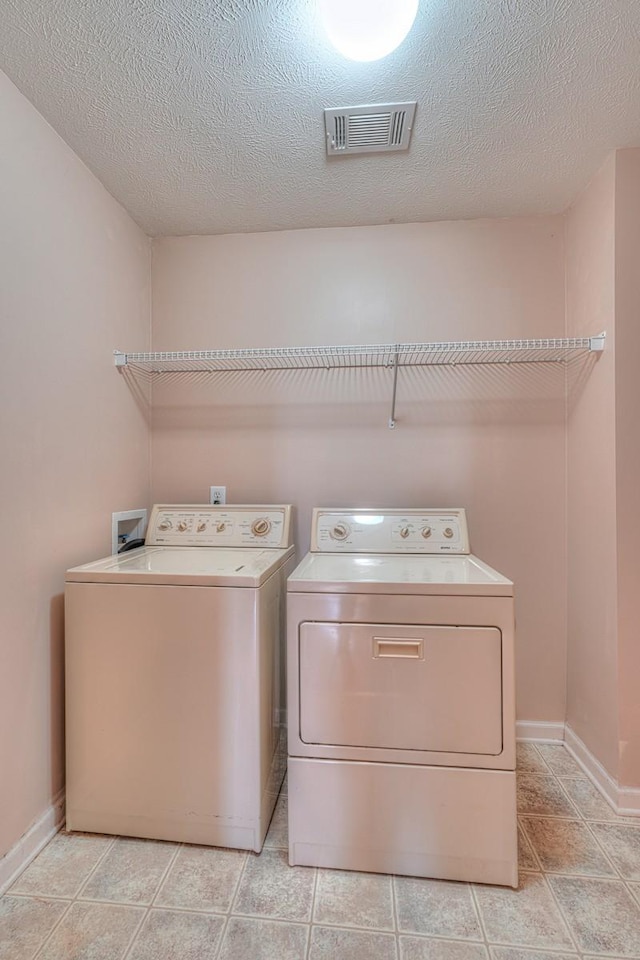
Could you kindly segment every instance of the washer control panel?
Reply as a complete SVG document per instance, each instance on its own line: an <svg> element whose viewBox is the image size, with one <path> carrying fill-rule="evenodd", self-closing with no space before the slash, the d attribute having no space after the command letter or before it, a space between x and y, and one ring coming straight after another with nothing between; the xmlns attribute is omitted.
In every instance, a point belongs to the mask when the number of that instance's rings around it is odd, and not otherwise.
<svg viewBox="0 0 640 960"><path fill-rule="evenodd" d="M316 508L313 514L311 551L316 552L363 553L468 554L470 550L465 510L461 508L443 509L378 510L372 509L334 509Z"/></svg>
<svg viewBox="0 0 640 960"><path fill-rule="evenodd" d="M153 505L145 545L154 546L200 546L282 548L290 545L292 507L288 505L246 506L206 505Z"/></svg>

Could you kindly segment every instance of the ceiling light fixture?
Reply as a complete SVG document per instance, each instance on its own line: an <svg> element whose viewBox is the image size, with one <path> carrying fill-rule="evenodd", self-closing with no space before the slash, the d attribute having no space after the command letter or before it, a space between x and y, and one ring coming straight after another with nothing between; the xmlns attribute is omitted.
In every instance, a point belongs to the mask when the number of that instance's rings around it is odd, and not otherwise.
<svg viewBox="0 0 640 960"><path fill-rule="evenodd" d="M419 0L318 0L321 15L326 32L331 42L339 52L349 59L363 62L381 59L397 48L411 30L418 10Z"/></svg>

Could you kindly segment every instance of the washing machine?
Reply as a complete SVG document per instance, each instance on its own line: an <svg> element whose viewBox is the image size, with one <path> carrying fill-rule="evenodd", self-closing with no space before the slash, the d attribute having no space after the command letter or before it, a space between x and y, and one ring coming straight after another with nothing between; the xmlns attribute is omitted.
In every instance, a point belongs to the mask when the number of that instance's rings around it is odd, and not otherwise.
<svg viewBox="0 0 640 960"><path fill-rule="evenodd" d="M514 599L512 582L471 554L464 509L355 510L317 508L313 512L311 550L288 579L287 610L288 685L289 862L295 864L517 886L518 879L515 761Z"/></svg>
<svg viewBox="0 0 640 960"><path fill-rule="evenodd" d="M153 506L144 547L67 570L65 605L67 828L74 830L261 850L285 769L282 723L284 708L284 614L286 579L294 564L290 506L162 505Z"/></svg>

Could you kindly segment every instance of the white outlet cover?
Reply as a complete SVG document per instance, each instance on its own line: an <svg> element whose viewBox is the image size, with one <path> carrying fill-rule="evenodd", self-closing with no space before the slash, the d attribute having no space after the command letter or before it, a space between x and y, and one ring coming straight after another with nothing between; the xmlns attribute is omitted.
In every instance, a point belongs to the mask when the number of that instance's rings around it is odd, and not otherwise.
<svg viewBox="0 0 640 960"><path fill-rule="evenodd" d="M218 485L210 486L210 493L209 500L210 504L216 504L214 503L225 504L226 502L226 486Z"/></svg>

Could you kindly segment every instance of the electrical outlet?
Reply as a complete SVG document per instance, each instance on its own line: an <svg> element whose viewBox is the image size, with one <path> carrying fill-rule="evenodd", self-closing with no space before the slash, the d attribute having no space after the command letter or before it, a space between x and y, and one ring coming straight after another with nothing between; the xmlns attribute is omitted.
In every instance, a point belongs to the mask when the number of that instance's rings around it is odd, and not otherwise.
<svg viewBox="0 0 640 960"><path fill-rule="evenodd" d="M226 504L226 486L216 486L210 486L210 495L209 502L212 504Z"/></svg>

